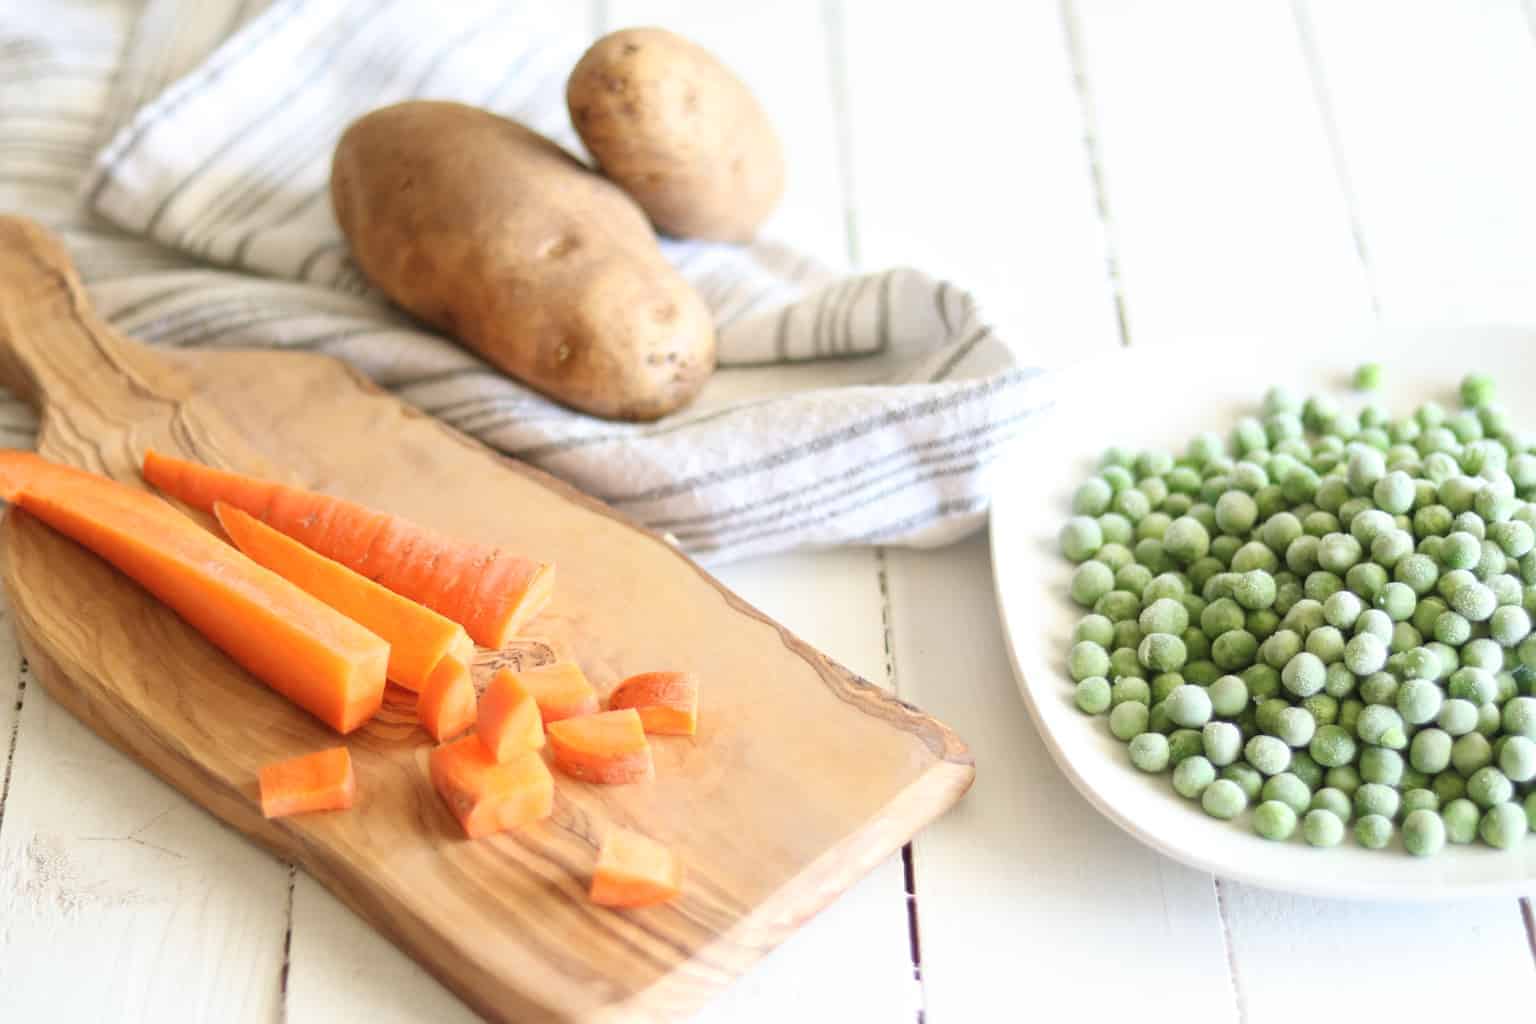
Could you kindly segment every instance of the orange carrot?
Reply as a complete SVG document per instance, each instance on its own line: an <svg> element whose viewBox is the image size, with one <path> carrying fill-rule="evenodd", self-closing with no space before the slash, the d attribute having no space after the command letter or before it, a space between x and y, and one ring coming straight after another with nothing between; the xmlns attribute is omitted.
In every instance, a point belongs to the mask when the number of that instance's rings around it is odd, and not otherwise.
<svg viewBox="0 0 1536 1024"><path fill-rule="evenodd" d="M556 767L577 780L606 784L621 784L645 780L653 776L651 752L638 713L632 708L566 719L549 724L547 731Z"/></svg>
<svg viewBox="0 0 1536 1024"><path fill-rule="evenodd" d="M610 709L635 708L647 734L695 735L697 719L698 683L691 674L679 672L650 672L632 676L622 681L609 697Z"/></svg>
<svg viewBox="0 0 1536 1024"><path fill-rule="evenodd" d="M237 508L216 501L214 511L225 532L242 552L386 640L391 645L387 677L411 690L420 691L433 670L446 655L466 664L473 658L474 645L462 627L424 606L410 601L275 530Z"/></svg>
<svg viewBox="0 0 1536 1024"><path fill-rule="evenodd" d="M371 717L381 704L389 651L386 641L216 538L158 498L104 477L49 462L29 452L0 452L0 496L95 552L148 590L256 677L339 732L347 733Z"/></svg>
<svg viewBox="0 0 1536 1024"><path fill-rule="evenodd" d="M472 725L476 714L476 692L467 665L452 658L444 658L433 671L418 695L417 714L419 722L432 737L440 742L457 735Z"/></svg>
<svg viewBox="0 0 1536 1024"><path fill-rule="evenodd" d="M525 752L504 763L495 760L478 737L471 735L433 750L430 756L430 772L433 785L462 826L467 837L475 838L519 827L550 816L553 805L553 779L538 752Z"/></svg>
<svg viewBox="0 0 1536 1024"><path fill-rule="evenodd" d="M303 812L351 808L355 795L355 778L349 751L344 747L337 747L262 766L259 776L262 812L269 819Z"/></svg>
<svg viewBox="0 0 1536 1024"><path fill-rule="evenodd" d="M542 748L545 744L542 718L534 698L520 683L516 674L507 668L496 673L480 698L476 719L478 735L497 762L507 761L515 754Z"/></svg>
<svg viewBox="0 0 1536 1024"><path fill-rule="evenodd" d="M671 848L640 834L623 828L614 828L608 833L601 846L589 893L593 903L613 907L640 907L665 902L676 897L681 889L681 865Z"/></svg>
<svg viewBox="0 0 1536 1024"><path fill-rule="evenodd" d="M218 500L237 508L404 597L414 600L463 625L474 641L489 648L500 648L549 601L553 586L555 567L514 555L503 548L451 539L397 516L382 513L342 499L165 456L150 449L144 457L143 477L164 493L210 513Z"/></svg>
<svg viewBox="0 0 1536 1024"><path fill-rule="evenodd" d="M600 710L596 693L577 663L567 661L516 672L519 683L534 696L544 722L548 724L560 720L594 713Z"/></svg>

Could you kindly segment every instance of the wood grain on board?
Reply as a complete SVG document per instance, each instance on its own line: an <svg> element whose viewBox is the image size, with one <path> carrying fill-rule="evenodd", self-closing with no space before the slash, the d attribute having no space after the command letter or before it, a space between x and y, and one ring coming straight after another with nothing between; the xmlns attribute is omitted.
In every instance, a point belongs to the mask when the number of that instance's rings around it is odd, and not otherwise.
<svg viewBox="0 0 1536 1024"><path fill-rule="evenodd" d="M247 675L178 618L101 560L23 514L8 514L0 528L3 574L23 644L43 685L82 721L230 824L307 870L488 1018L509 1020L671 1019L696 1006L965 792L974 772L968 751L947 728L845 671L738 598L669 546L569 487L495 454L380 392L335 361L314 355L266 352L152 352L120 336L93 313L59 245L29 221L0 219L0 381L42 408L41 453L136 484L140 455L150 445L223 467L288 479L404 515L455 535L510 546L558 566L557 596L531 632L574 654L600 690L641 669L684 666L706 680L699 736L655 743L655 783L601 788L563 780L553 819L515 834L466 842L426 781L427 740L398 705L349 738L361 794L353 812L265 821L252 800L258 765L334 743L336 736ZM613 824L635 827L677 847L688 868L683 898L665 907L621 914L590 906L584 892L599 838Z"/></svg>

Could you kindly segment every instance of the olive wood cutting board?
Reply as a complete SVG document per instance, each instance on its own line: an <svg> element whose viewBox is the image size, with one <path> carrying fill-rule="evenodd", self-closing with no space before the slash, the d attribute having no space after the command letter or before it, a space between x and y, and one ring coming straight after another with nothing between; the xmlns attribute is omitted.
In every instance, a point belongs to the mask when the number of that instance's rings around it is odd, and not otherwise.
<svg viewBox="0 0 1536 1024"><path fill-rule="evenodd" d="M503 457L379 390L337 361L310 353L152 350L119 334L94 312L61 244L35 223L0 217L0 383L29 399L41 412L41 454L142 487L137 468L146 447L334 493L476 541L495 543L558 566L554 600L528 629L531 639L476 656L479 682L497 662L574 655L602 694L631 672L686 668L702 679L698 736L654 739L655 781L603 788L559 777L553 818L517 832L469 842L429 784L426 767L430 741L415 724L409 695L392 687L381 714L344 740L354 758L359 798L352 810L266 821L258 811L255 780L261 764L340 743L338 736L244 672L168 609L93 554L13 508L0 524L0 569L28 659L50 694L90 727L231 826L304 868L483 1015L496 1021L663 1021L685 1016L960 797L974 777L970 752L947 727L859 679L744 602L662 539L547 475ZM628 825L674 846L686 868L683 895L671 904L631 912L594 907L585 896L599 840L611 825Z"/></svg>

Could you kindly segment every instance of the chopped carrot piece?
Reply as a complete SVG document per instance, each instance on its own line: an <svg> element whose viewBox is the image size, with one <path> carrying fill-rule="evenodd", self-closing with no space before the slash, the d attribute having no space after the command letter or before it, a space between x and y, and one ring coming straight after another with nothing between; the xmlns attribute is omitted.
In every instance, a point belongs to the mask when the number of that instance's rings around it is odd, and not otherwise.
<svg viewBox="0 0 1536 1024"><path fill-rule="evenodd" d="M547 731L556 766L574 778L592 783L621 784L645 780L652 776L651 752L638 713L633 709L623 709L556 721L549 724Z"/></svg>
<svg viewBox="0 0 1536 1024"><path fill-rule="evenodd" d="M541 748L546 744L541 714L533 697L520 682L514 672L503 668L492 679L480 698L476 719L477 733L497 762L507 761L516 754Z"/></svg>
<svg viewBox="0 0 1536 1024"><path fill-rule="evenodd" d="M503 548L454 540L400 517L383 513L339 498L173 458L150 450L144 455L143 477L160 491L210 513L216 501L230 505L404 597L414 600L463 625L474 641L489 648L500 648L547 604L553 590L554 566L516 556Z"/></svg>
<svg viewBox="0 0 1536 1024"><path fill-rule="evenodd" d="M546 725L563 719L592 714L600 710L596 692L576 662L566 661L516 672L519 683L533 696Z"/></svg>
<svg viewBox="0 0 1536 1024"><path fill-rule="evenodd" d="M603 841L590 887L590 899L597 904L613 907L641 907L668 901L676 897L681 889L681 866L674 852L663 844L628 829L613 828Z"/></svg>
<svg viewBox="0 0 1536 1024"><path fill-rule="evenodd" d="M693 736L696 731L697 717L698 683L692 674L679 672L651 672L631 676L620 683L609 697L610 709L635 708L647 733Z"/></svg>
<svg viewBox="0 0 1536 1024"><path fill-rule="evenodd" d="M435 667L447 656L467 664L474 656L474 645L462 627L430 609L401 596L309 548L234 507L216 501L214 512L224 530L242 552L388 641L390 648L387 678L411 690L420 691Z"/></svg>
<svg viewBox="0 0 1536 1024"><path fill-rule="evenodd" d="M433 785L463 827L467 837L475 838L519 827L550 816L553 806L553 779L538 752L526 751L505 762L496 761L477 736L471 735L433 750L430 756L430 772Z"/></svg>
<svg viewBox="0 0 1536 1024"><path fill-rule="evenodd" d="M95 552L144 587L260 680L341 733L350 732L372 716L381 705L389 650L386 641L215 537L159 499L111 479L47 461L29 452L0 452L0 496Z"/></svg>
<svg viewBox="0 0 1536 1024"><path fill-rule="evenodd" d="M347 747L337 747L262 766L259 775L262 812L268 819L304 812L350 808L354 802L356 788L352 762Z"/></svg>
<svg viewBox="0 0 1536 1024"><path fill-rule="evenodd" d="M418 695L417 714L420 724L435 739L441 742L461 733L473 724L476 713L476 692L467 666L453 658L444 658L437 666Z"/></svg>

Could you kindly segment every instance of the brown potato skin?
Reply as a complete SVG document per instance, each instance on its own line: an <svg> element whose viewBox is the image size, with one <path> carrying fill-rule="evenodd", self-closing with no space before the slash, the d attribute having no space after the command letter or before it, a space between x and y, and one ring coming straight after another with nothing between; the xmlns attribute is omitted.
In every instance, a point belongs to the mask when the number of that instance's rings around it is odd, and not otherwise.
<svg viewBox="0 0 1536 1024"><path fill-rule="evenodd" d="M780 199L784 182L784 161L780 142L767 116L747 86L703 47L659 27L618 30L598 40L581 58L568 79L566 94L571 121L602 171L636 199L658 230L673 236L735 242L749 242Z"/></svg>
<svg viewBox="0 0 1536 1024"><path fill-rule="evenodd" d="M335 216L364 275L403 309L465 344L502 370L566 405L605 418L649 421L682 407L697 394L715 366L713 320L696 292L664 261L645 215L628 195L543 136L487 111L452 102L412 101L372 111L349 126L334 152L330 185Z"/></svg>

